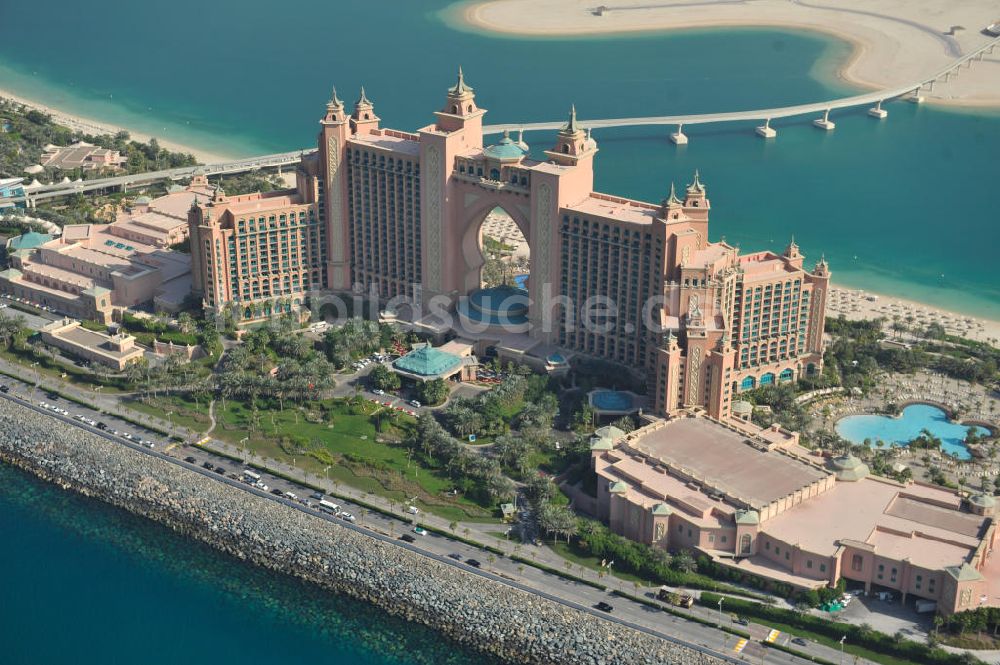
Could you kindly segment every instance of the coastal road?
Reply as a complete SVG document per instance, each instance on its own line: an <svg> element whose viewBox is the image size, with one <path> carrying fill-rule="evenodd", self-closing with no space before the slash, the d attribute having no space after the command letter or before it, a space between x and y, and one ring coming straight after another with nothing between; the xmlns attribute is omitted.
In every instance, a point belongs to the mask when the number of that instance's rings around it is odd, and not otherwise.
<svg viewBox="0 0 1000 665"><path fill-rule="evenodd" d="M295 483L263 472L262 481L271 489L294 493L298 500L274 495L239 481L243 466L227 458L199 449L165 441L163 436L128 423L112 414L91 409L64 399L53 403L70 412L68 416L39 407L38 401L52 402L48 395L33 392L31 386L7 380L11 392L1 395L5 398L17 400L35 410L136 450L185 467L192 471L225 483L238 490L251 492L345 528L355 530L393 545L402 547L471 573L487 577L560 603L711 654L735 662L758 659L766 653L767 662L792 664L806 661L790 654L764 648L752 642L739 654L733 652L739 639L714 628L680 618L647 606L503 557L497 557L491 561L489 553L461 542L431 533L420 535L413 533L413 524L366 509L347 500L331 499L358 518L356 524L318 511L313 500L307 498L313 491ZM835 660L835 651L811 643L803 652ZM151 448L112 434L110 430L131 433L154 444ZM71 417L77 414L106 424L109 431L98 430ZM602 601L612 605L615 609L609 614L595 610L594 605ZM411 544L398 539L405 533L411 534L415 542ZM225 470L222 474L204 467L206 463ZM470 559L480 562L480 569L467 564ZM767 627L752 626L755 635ZM730 618L723 613L722 620L729 624ZM186 462L183 458L193 458L194 462Z"/></svg>

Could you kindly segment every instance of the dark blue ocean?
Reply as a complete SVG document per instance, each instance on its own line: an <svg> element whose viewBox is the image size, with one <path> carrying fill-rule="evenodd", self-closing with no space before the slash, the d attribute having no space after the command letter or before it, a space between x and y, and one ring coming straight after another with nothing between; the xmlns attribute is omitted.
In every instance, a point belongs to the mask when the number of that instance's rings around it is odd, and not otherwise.
<svg viewBox="0 0 1000 665"><path fill-rule="evenodd" d="M494 662L445 642L436 632L392 618L366 604L318 591L298 581L241 563L146 520L42 482L14 468L0 465L0 569L4 575L0 597L0 663L7 665L164 665L180 663L258 664L463 665Z"/></svg>

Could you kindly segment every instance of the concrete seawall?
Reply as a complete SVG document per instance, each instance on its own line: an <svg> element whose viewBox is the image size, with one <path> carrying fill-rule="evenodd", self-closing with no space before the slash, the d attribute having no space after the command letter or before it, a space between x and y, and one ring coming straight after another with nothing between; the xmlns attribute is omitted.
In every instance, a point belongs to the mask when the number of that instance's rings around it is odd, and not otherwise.
<svg viewBox="0 0 1000 665"><path fill-rule="evenodd" d="M713 665L725 661L606 620L427 557L223 483L167 461L139 452L5 399L0 399L0 461L14 464L56 484L105 501L154 520L238 558L310 581L327 589L367 601L390 613L435 628L455 641L513 662L566 664L663 663L682 665Z"/></svg>

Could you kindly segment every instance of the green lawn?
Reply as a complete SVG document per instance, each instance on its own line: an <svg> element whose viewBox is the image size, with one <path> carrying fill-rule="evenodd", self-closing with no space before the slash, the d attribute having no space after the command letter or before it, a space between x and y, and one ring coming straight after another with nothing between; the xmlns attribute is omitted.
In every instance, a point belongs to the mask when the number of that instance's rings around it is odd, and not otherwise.
<svg viewBox="0 0 1000 665"><path fill-rule="evenodd" d="M124 401L125 407L171 422L175 425L200 433L208 429L211 423L208 414L208 405L204 402L198 403L183 396L173 395L160 395L145 402L137 398L131 398ZM166 416L167 412L173 412L171 416Z"/></svg>
<svg viewBox="0 0 1000 665"><path fill-rule="evenodd" d="M283 411L276 403L259 406L253 433L251 427L254 417L252 408L244 402L227 400L224 409L221 401L216 402L217 427L212 435L237 445L245 437L249 437L248 446L255 456L292 464L318 478L324 477L401 503L417 496L417 506L444 518L461 521L491 520L492 511L466 498L446 496L453 484L446 474L420 464L401 441L415 421L408 415L398 415L394 426L386 418L381 434L376 428L378 413L385 410L369 402L354 407L344 400L326 400L307 403L301 407L287 402Z"/></svg>

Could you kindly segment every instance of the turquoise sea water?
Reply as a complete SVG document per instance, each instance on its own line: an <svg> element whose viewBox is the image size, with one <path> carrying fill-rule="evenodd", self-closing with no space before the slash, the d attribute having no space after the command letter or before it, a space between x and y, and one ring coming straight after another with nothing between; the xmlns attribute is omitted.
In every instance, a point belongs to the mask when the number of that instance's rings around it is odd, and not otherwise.
<svg viewBox="0 0 1000 665"><path fill-rule="evenodd" d="M833 76L850 52L845 43L812 34L749 29L599 38L517 39L453 29L440 17L445 2L372 0L365 3L299 0L278 4L256 0L174 0L168 5L111 0L82 3L58 0L46 4L43 41L20 21L0 21L0 85L56 106L224 152L243 155L311 146L332 83L349 102L363 82L385 125L411 130L430 122L461 63L491 122L559 119L574 101L582 118L735 110L815 101L855 92ZM858 111L833 114L838 128L829 134L810 127L810 118L777 122L778 138L768 143L753 136L751 125L686 126L691 144L678 149L667 141L668 127L598 131L597 185L600 190L648 200L662 199L672 180L684 185L699 167L713 203L712 232L748 249L782 249L792 233L811 261L825 251L838 282L1000 319L1000 294L992 254L1000 239L996 217L996 164L1000 149L1000 113L956 112L898 102L888 105L889 119L879 122ZM544 133L527 136L535 149L546 148L552 137Z"/></svg>
<svg viewBox="0 0 1000 665"><path fill-rule="evenodd" d="M368 605L317 591L294 580L242 564L147 521L39 481L11 467L0 465L0 570L4 571L0 610L0 661L6 665L50 665L70 663L81 665L165 665L179 663L301 663L345 665L462 665L495 661L455 647L430 630L391 618Z"/></svg>
<svg viewBox="0 0 1000 665"><path fill-rule="evenodd" d="M918 436L924 428L942 440L942 450L960 459L970 459L971 455L964 444L964 440L970 428L950 421L943 410L934 406L923 404L915 404L905 407L899 417L888 417L877 415L860 415L843 418L836 425L836 430L839 435L855 444L862 444L867 439L879 447L904 445ZM977 426L975 431L985 435L989 433L987 429Z"/></svg>

